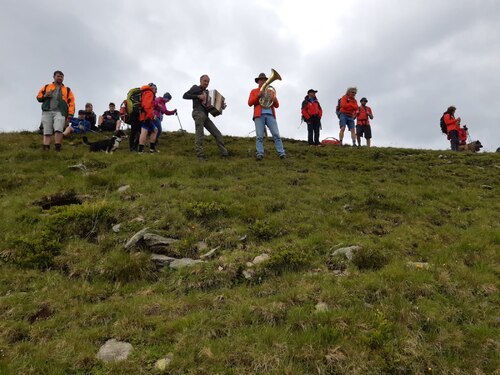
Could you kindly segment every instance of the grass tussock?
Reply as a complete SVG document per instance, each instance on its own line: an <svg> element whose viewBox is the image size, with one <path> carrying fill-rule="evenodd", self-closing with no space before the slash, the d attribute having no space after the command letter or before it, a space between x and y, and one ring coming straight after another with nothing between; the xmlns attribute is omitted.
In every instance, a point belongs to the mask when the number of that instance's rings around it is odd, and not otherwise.
<svg viewBox="0 0 500 375"><path fill-rule="evenodd" d="M498 292L500 229L498 154L466 154L421 150L336 147L312 148L300 141L284 140L289 158L282 161L270 151L262 162L255 163L252 140L226 137L233 158L220 160L213 139L206 138L209 161L199 162L193 154L194 135L164 132L159 154L138 156L122 149L111 155L88 152L77 136L65 144L62 153L42 152L40 136L30 133L1 134L0 206L0 374L151 374L156 361L171 352L168 374L492 374L498 372ZM168 256L197 259L209 252L204 262L183 269L159 268L149 260L153 251L143 243L126 251L124 245L134 234L146 227L150 233L179 240L168 247L153 250ZM100 346L110 338L130 342L135 348L127 362L105 365L95 357ZM350 259L333 251L351 245L359 246Z"/></svg>

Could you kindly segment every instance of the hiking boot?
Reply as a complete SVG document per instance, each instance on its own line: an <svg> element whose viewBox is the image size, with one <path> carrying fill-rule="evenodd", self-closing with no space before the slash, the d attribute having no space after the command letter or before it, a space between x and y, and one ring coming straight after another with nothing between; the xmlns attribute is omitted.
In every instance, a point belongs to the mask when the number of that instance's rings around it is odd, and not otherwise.
<svg viewBox="0 0 500 375"><path fill-rule="evenodd" d="M156 153L158 153L160 152L156 149L150 149L150 153L154 153L152 154Z"/></svg>
<svg viewBox="0 0 500 375"><path fill-rule="evenodd" d="M60 144L55 144L55 150L56 152L60 152L62 148L62 145Z"/></svg>
<svg viewBox="0 0 500 375"><path fill-rule="evenodd" d="M263 159L263 155L257 155L256 157L256 161L262 161Z"/></svg>
<svg viewBox="0 0 500 375"><path fill-rule="evenodd" d="M286 155L284 154L283 154L279 156L281 160L282 159L286 159Z"/></svg>

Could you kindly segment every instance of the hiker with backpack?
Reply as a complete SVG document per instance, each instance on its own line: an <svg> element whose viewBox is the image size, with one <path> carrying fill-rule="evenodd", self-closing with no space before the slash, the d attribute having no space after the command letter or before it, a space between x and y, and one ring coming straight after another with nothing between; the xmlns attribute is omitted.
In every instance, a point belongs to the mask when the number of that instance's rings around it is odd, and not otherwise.
<svg viewBox="0 0 500 375"><path fill-rule="evenodd" d="M150 140L149 144L150 148L150 153L156 153L156 138L158 131L154 122L154 104L157 88L154 83L150 83L141 87L141 97L140 106L141 106L139 118L141 126L141 129L139 138L138 153L144 153L144 146L148 135L150 136Z"/></svg>
<svg viewBox="0 0 500 375"><path fill-rule="evenodd" d="M154 102L154 119L155 125L158 130L158 133L156 138L157 142L162 132L162 125L163 115L171 116L177 114L177 109L170 111L166 108L166 104L173 98L170 93L166 92L163 96L156 98Z"/></svg>
<svg viewBox="0 0 500 375"><path fill-rule="evenodd" d="M459 151L459 135L461 118L459 117L455 119L455 115L456 107L450 106L443 114L440 120L440 125L443 132L447 131L446 132L450 141L452 151Z"/></svg>
<svg viewBox="0 0 500 375"><path fill-rule="evenodd" d="M207 129L212 136L216 139L216 143L218 147L222 157L228 157L229 155L228 151L225 146L221 132L219 130L208 116L208 110L204 104L207 98L207 89L211 79L205 74L200 77L200 85L194 85L183 95L183 99L192 100L193 106L192 116L195 123L195 148L197 157L201 160L207 160L203 147L204 135L204 129Z"/></svg>
<svg viewBox="0 0 500 375"><path fill-rule="evenodd" d="M361 105L356 113L357 124L356 127L356 133L358 145L359 148L361 145L361 138L364 134L367 144L368 149L371 145L371 141L372 135L371 130L370 119L373 119L373 114L371 108L366 105L368 101L364 96L360 101Z"/></svg>
<svg viewBox="0 0 500 375"><path fill-rule="evenodd" d="M338 105L338 110L335 111L338 112L340 130L339 135L339 140L343 146L343 140L346 126L350 132L353 146L356 146L356 141L355 126L354 122L355 118L358 108L358 104L355 98L357 91L357 87L350 87L346 90L346 94L340 99L340 103Z"/></svg>
<svg viewBox="0 0 500 375"><path fill-rule="evenodd" d="M320 104L316 96L317 90L309 89L302 103L301 110L302 116L307 124L308 136L308 144L312 146L322 146L320 140L319 141L320 136L322 109Z"/></svg>
<svg viewBox="0 0 500 375"><path fill-rule="evenodd" d="M59 70L54 72L53 76L54 80L53 83L44 85L40 90L37 96L37 100L41 103L42 112L43 140L43 150L49 151L52 138L53 133L56 152L60 152L62 147L62 143L64 127L69 123L69 119L73 117L75 110L75 101L73 93L70 88L63 84L64 74Z"/></svg>

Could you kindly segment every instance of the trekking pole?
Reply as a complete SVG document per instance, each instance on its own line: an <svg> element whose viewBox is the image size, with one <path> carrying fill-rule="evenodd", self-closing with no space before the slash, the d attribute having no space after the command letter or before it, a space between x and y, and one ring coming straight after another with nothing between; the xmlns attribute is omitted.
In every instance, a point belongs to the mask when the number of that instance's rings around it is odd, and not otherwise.
<svg viewBox="0 0 500 375"><path fill-rule="evenodd" d="M300 128L304 120L303 118L302 118L300 123L297 129L301 129Z"/></svg>
<svg viewBox="0 0 500 375"><path fill-rule="evenodd" d="M184 134L185 131L182 126L180 119L177 112L176 113L176 117L177 117L181 130L180 128L181 132L183 132Z"/></svg>

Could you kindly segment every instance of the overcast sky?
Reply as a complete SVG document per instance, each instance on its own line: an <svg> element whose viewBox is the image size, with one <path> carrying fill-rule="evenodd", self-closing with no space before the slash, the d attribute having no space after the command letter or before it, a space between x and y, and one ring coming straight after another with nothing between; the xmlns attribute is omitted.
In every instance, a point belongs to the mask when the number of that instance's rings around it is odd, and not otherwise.
<svg viewBox="0 0 500 375"><path fill-rule="evenodd" d="M246 136L253 130L252 110L247 104L249 92L255 86L254 79L261 71L269 75L272 67L280 73L282 80L274 83L280 103L277 115L281 136L306 140L306 126L300 126L300 105L309 88L318 90L317 96L324 110L322 137L338 136L338 121L334 113L335 104L349 86L358 86L358 99L367 96L376 118L372 121L373 146L385 146L441 149L449 148L449 143L440 132L439 118L449 105L454 105L473 138L481 140L487 151L494 151L500 146L498 92L500 85L500 0L387 0L297 1L293 0L219 1L190 0L176 1L88 0L84 1L52 0L3 0L0 17L1 59L0 81L2 118L0 131L36 129L41 117L40 106L35 97L40 87L52 81L52 71L59 69L65 73L65 82L75 94L77 110L92 101L96 114L102 114L111 100L119 105L130 88L153 82L158 85L159 94L169 91L173 97L168 109L177 108L184 128L194 133L190 102L182 99L182 95L206 73L211 77L210 88L218 89L227 99L228 109L214 121L223 134ZM163 124L164 130L178 130L179 125L175 117L167 117Z"/></svg>

